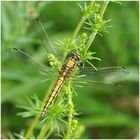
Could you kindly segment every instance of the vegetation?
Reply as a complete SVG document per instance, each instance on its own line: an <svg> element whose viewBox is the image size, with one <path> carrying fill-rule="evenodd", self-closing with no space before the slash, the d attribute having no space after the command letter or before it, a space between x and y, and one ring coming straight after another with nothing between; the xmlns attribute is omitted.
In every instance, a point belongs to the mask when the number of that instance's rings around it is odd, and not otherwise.
<svg viewBox="0 0 140 140"><path fill-rule="evenodd" d="M91 2L89 3L81 2L10 2L3 1L2 4L2 94L1 98L2 104L2 138L138 138L138 2L123 2L119 3L109 2ZM77 48L85 62L96 70L96 67L114 66L121 65L126 66L130 73L123 81L118 81L122 84L121 88L109 85L92 83L78 85L78 87L73 87L73 82L74 74L64 86L61 92L47 113L43 121L39 121L41 111L46 100L57 77L57 72L61 66L58 60L53 56L49 54L47 57L41 42L35 33L30 20L30 15L34 15L39 17L51 39L54 43L53 45L58 51L63 60L69 52L75 48ZM10 48L17 48L31 55L35 61L28 60L25 56L19 53L15 54ZM53 71L47 71L41 63L49 64L53 67Z"/></svg>

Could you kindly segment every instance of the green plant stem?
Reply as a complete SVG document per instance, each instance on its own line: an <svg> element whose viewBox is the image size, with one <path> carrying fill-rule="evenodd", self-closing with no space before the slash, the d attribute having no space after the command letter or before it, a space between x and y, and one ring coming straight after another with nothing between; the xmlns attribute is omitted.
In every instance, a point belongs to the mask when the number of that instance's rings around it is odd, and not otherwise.
<svg viewBox="0 0 140 140"><path fill-rule="evenodd" d="M69 89L68 94L68 110L69 112L68 117L68 121L67 130L66 134L64 138L67 139L71 138L71 136L72 130L71 132L72 128L72 124L73 114L74 110L73 109L74 107L72 99L72 93L70 89L70 85L69 84L68 91Z"/></svg>
<svg viewBox="0 0 140 140"><path fill-rule="evenodd" d="M37 115L33 120L29 128L28 127L26 134L25 132L25 137L26 139L29 138L32 133L32 132L38 121L39 117L39 115Z"/></svg>
<svg viewBox="0 0 140 140"><path fill-rule="evenodd" d="M101 9L100 13L100 17L103 18L103 16L107 7L107 6L109 3L109 1L105 1Z"/></svg>
<svg viewBox="0 0 140 140"><path fill-rule="evenodd" d="M85 15L84 17L83 15L75 30L71 38L71 43L77 35L79 31L86 19Z"/></svg>
<svg viewBox="0 0 140 140"><path fill-rule="evenodd" d="M86 53L94 40L98 32L98 30L95 32L94 32L91 34L89 39L86 45L85 53ZM107 6L109 3L109 1L106 1L104 2L99 14L102 19L103 17L103 16L107 7Z"/></svg>
<svg viewBox="0 0 140 140"><path fill-rule="evenodd" d="M83 15L75 30L71 38L71 43L77 35L80 29L84 23L87 18L85 15ZM90 1L92 2L88 5L91 6L94 4L94 1Z"/></svg>
<svg viewBox="0 0 140 140"><path fill-rule="evenodd" d="M65 93L66 92L62 92L58 98L56 104L55 102L54 108L53 108L48 120L46 125L45 126L41 131L38 137L38 139L43 139L45 136L50 126L52 121L55 116L55 114L57 111L58 106L62 100L63 97Z"/></svg>
<svg viewBox="0 0 140 140"><path fill-rule="evenodd" d="M26 139L29 138L33 131L33 130L35 127L39 119L40 115L36 115L32 122L30 126L27 130L25 134L25 137ZM50 92L54 84L54 82L52 82L51 86L50 84L49 91L48 89L45 95L45 99L44 97L43 103L41 107L41 110L43 108L44 104L48 98Z"/></svg>
<svg viewBox="0 0 140 140"><path fill-rule="evenodd" d="M87 52L93 41L96 36L97 32L93 32L90 36L90 37L86 45L85 54Z"/></svg>

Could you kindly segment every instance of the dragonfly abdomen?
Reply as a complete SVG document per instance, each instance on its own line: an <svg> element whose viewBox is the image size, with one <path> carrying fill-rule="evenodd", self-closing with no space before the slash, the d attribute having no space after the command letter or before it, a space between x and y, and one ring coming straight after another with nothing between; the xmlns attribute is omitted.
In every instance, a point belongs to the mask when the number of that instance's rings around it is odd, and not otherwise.
<svg viewBox="0 0 140 140"><path fill-rule="evenodd" d="M49 108L51 104L55 98L57 94L61 88L64 83L64 81L62 81L59 79L58 79L52 90L50 96L49 94L49 99L47 100L41 115L41 117L44 117L45 114Z"/></svg>

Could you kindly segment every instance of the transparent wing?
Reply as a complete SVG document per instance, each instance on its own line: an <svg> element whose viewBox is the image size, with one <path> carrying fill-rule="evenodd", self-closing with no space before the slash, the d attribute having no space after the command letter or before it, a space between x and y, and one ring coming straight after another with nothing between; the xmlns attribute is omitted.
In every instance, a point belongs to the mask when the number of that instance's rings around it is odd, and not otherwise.
<svg viewBox="0 0 140 140"><path fill-rule="evenodd" d="M31 19L33 27L36 33L40 39L43 45L43 46L45 49L47 53L48 55L48 53L52 53L55 57L57 57L58 60L60 60L59 56L52 44L50 39L49 38L49 37L46 31L45 30L45 29L39 19L35 17L32 17L32 21Z"/></svg>
<svg viewBox="0 0 140 140"><path fill-rule="evenodd" d="M22 81L27 80L31 80L31 77L35 78L35 77L40 79L41 81L50 80L51 76L51 75L56 74L53 69L43 64L42 64L36 60L28 54L19 49L15 48L14 48L9 51L10 57L8 58L10 58L9 65L12 65L10 71L5 71L8 75L8 73L10 74L12 73L14 79L15 77L15 80L20 80Z"/></svg>
<svg viewBox="0 0 140 140"><path fill-rule="evenodd" d="M107 67L101 68L97 68L97 72L94 68L90 67L79 68L79 72L80 71L78 75L76 76L76 80L83 82L93 82L97 83L112 84L114 85L114 83L123 79L129 73L127 69L121 66L115 66L113 67Z"/></svg>

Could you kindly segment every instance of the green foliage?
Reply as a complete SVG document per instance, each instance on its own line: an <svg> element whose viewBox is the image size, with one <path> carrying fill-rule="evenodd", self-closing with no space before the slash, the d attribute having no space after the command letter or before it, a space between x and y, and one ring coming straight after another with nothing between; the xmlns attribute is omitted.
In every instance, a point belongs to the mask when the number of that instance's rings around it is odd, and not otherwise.
<svg viewBox="0 0 140 140"><path fill-rule="evenodd" d="M93 31L91 32L96 32L100 35L101 35L102 37L101 32L107 32L107 28L111 26L107 25L107 24L110 20L105 21L98 15L99 16L95 15L92 19L88 19L89 22L86 22L86 24L90 27L86 27L84 28Z"/></svg>
<svg viewBox="0 0 140 140"><path fill-rule="evenodd" d="M31 97L33 98L26 97L27 101L27 105L17 105L16 107L20 108L24 110L25 110L27 111L17 113L17 115L21 116L21 117L25 118L29 117L34 116L37 114L40 114L41 112L40 105L41 107L41 102L38 98L36 94L35 97Z"/></svg>
<svg viewBox="0 0 140 140"><path fill-rule="evenodd" d="M87 6L87 4L85 1L83 8L79 3L79 6L81 10L82 11L84 16L88 18L89 17L90 17L99 11L100 7L100 4L92 2L92 3ZM93 5L93 3L94 3L94 4Z"/></svg>
<svg viewBox="0 0 140 140"><path fill-rule="evenodd" d="M77 2L9 2L3 1L2 4L2 95L1 99L2 103L2 138L25 138L25 136L29 138L113 138L137 138L138 132L138 63L138 2L124 2L120 5L110 2L105 12L104 18L99 15L103 2L90 2L92 3L79 2L82 14L78 8ZM85 60L96 69L97 66L107 66L122 65L126 66L130 72L129 76L126 77L126 81L121 83L124 85L120 88L98 84L86 84L81 88L71 88L71 83L66 83L66 87L64 87L61 93L50 108L43 121L39 122L39 117L44 103L48 97L47 91L49 91L57 78L55 73L61 66L54 56L49 56L49 62L42 45L32 29L29 18L30 14L38 15L47 31L50 35L52 40L60 45L53 46L60 51L59 52L64 60L67 53L76 48L80 53L83 60ZM46 64L50 63L54 70L52 74L40 70L40 66L35 64L34 66L26 61L15 60L9 51L9 48L18 48L30 54L39 64L45 62ZM108 20L104 19L111 19L112 28L108 28ZM95 33L103 35L95 38L96 34ZM76 97L73 93L73 89L77 95ZM72 32L77 25L77 27L74 33ZM94 56L97 51L98 57ZM89 30L84 29L85 25ZM104 31L109 31L108 35ZM93 39L95 44L91 45L93 41ZM88 44L91 46L89 50ZM94 59L98 60L100 61L94 61ZM73 33L72 37L69 36ZM38 74L40 73L45 75Z"/></svg>

